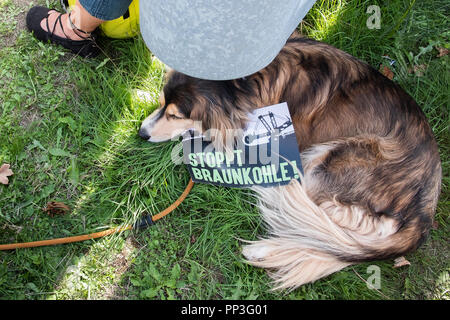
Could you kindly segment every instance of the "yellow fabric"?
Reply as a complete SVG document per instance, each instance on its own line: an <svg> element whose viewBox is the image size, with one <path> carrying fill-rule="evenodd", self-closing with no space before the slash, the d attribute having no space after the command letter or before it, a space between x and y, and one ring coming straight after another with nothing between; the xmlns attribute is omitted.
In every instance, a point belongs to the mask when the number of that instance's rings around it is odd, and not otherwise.
<svg viewBox="0 0 450 320"><path fill-rule="evenodd" d="M129 7L129 16L125 20L123 16L111 21L107 21L101 24L100 28L104 35L111 38L121 39L135 37L139 32L139 0L133 0ZM70 10L73 5L75 5L76 0L68 0L69 8L66 8Z"/></svg>

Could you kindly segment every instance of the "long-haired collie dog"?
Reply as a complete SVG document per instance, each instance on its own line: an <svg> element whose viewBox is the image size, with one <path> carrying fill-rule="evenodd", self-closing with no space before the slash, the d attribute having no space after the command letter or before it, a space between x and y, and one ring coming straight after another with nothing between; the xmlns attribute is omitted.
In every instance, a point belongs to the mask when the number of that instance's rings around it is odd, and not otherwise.
<svg viewBox="0 0 450 320"><path fill-rule="evenodd" d="M256 108L287 102L293 121L304 172L301 183L295 180L286 186L256 189L260 211L268 229L267 236L257 241L250 241L243 247L243 254L249 263L267 269L274 280L275 287L292 289L330 274L350 265L368 261L396 258L417 249L427 237L435 214L441 183L441 165L436 141L425 116L416 102L403 90L372 67L350 55L329 45L294 35L288 41L274 61L261 71L244 78L226 81L213 81L197 79L177 72L171 72L160 99L161 107L145 119L140 129L140 136L151 142L166 141L200 121L203 131L213 128L220 130L241 129L246 126L246 114Z"/></svg>

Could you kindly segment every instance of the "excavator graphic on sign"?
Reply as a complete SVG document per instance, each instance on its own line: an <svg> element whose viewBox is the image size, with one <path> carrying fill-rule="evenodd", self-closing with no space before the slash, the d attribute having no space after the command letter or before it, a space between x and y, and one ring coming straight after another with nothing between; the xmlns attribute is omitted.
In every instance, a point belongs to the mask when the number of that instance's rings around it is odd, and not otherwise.
<svg viewBox="0 0 450 320"><path fill-rule="evenodd" d="M271 138L278 139L279 136L283 136L288 135L294 132L291 119L287 117L287 120L280 125L278 125L274 113L269 111L268 113L263 115L259 115L258 118L259 122L264 126L266 132L258 133L262 130L256 130L252 133L245 135L243 139L245 144L250 146L251 145L261 144L269 142ZM267 119L268 117L270 120L270 125Z"/></svg>

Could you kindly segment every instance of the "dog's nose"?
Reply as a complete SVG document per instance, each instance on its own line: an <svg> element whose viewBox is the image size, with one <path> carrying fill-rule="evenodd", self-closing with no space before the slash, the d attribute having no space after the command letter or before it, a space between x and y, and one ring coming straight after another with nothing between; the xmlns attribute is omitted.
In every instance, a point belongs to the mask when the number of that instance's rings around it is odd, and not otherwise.
<svg viewBox="0 0 450 320"><path fill-rule="evenodd" d="M140 129L138 135L139 133L139 135L142 139L147 140L151 137L150 136L147 132L146 130Z"/></svg>

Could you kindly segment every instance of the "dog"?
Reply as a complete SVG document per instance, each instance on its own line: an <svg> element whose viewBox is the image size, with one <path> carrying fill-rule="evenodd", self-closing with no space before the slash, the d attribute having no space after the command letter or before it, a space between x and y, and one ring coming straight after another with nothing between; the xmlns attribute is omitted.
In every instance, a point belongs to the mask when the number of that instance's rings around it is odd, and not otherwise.
<svg viewBox="0 0 450 320"><path fill-rule="evenodd" d="M250 264L267 269L274 282L274 289L293 289L338 271L350 265L370 261L396 258L415 250L425 241L431 228L440 192L442 169L437 144L424 114L414 99L392 81L364 62L330 45L296 35L290 37L278 55L266 68L245 78L223 81L211 81L194 78L175 71L170 72L160 99L160 107L143 121L138 135L151 142L166 141L199 123L196 129L204 131L213 128L221 131L245 128L248 113L257 108L287 102L292 117L304 172L300 184L296 179L286 186L268 188L255 188L262 217L268 227L268 236L256 241L248 241L241 251Z"/></svg>

